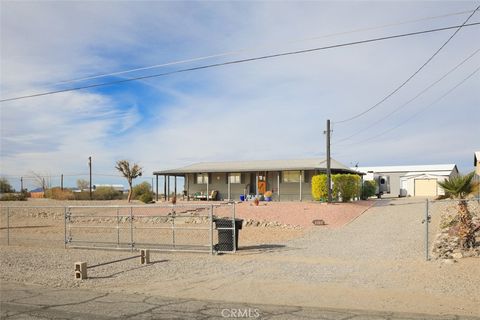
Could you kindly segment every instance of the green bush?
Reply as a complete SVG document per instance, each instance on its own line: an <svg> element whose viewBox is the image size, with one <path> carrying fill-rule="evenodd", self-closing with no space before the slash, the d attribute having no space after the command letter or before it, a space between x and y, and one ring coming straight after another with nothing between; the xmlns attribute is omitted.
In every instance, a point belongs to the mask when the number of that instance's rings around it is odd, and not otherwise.
<svg viewBox="0 0 480 320"><path fill-rule="evenodd" d="M360 188L361 184L360 183L361 179L360 176L353 174L332 174L333 188L333 194L338 200L341 196L342 202L348 202L353 199L360 196Z"/></svg>
<svg viewBox="0 0 480 320"><path fill-rule="evenodd" d="M324 173L319 175L315 175L312 177L311 184L311 188L312 198L317 201L324 200L328 197L327 181L327 177Z"/></svg>
<svg viewBox="0 0 480 320"><path fill-rule="evenodd" d="M362 197L363 200L365 200L372 196L374 196L376 191L376 181L374 180L367 180L363 182Z"/></svg>
<svg viewBox="0 0 480 320"><path fill-rule="evenodd" d="M147 182L142 182L142 183L137 185L133 187L132 196L133 199L141 200L142 201L141 197L146 194L150 195L150 197L153 197L151 190L151 185Z"/></svg>
<svg viewBox="0 0 480 320"><path fill-rule="evenodd" d="M6 178L2 177L1 179L0 177L0 193L11 193L15 192L15 191L9 182Z"/></svg>
<svg viewBox="0 0 480 320"><path fill-rule="evenodd" d="M151 192L147 193L145 193L140 196L139 199L141 201L144 203L149 203L153 202L153 197Z"/></svg>
<svg viewBox="0 0 480 320"><path fill-rule="evenodd" d="M27 199L27 193L7 193L9 194L4 194L4 195L0 197L0 201L26 201Z"/></svg>
<svg viewBox="0 0 480 320"><path fill-rule="evenodd" d="M112 187L105 187L99 186L101 187L97 187L93 193L93 198L96 200L119 200L123 198L123 195L121 191L117 191Z"/></svg>

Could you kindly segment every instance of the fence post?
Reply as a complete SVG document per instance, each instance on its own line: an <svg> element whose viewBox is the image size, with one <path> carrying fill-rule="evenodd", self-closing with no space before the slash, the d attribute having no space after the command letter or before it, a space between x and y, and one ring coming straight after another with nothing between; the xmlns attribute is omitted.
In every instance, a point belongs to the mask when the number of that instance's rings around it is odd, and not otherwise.
<svg viewBox="0 0 480 320"><path fill-rule="evenodd" d="M210 242L210 247L211 253L212 255L214 251L213 238L213 205L211 205L210 210L209 216L210 228L210 236L209 234Z"/></svg>
<svg viewBox="0 0 480 320"><path fill-rule="evenodd" d="M176 248L175 239L175 212L173 206L174 205L170 205L172 206L171 216L172 220L172 244L174 249Z"/></svg>
<svg viewBox="0 0 480 320"><path fill-rule="evenodd" d="M67 247L67 207L64 207L64 249L68 248Z"/></svg>
<svg viewBox="0 0 480 320"><path fill-rule="evenodd" d="M426 261L429 261L429 224L430 220L429 209L429 199L427 198L426 200L425 217L424 221L425 225L425 257Z"/></svg>
<svg viewBox="0 0 480 320"><path fill-rule="evenodd" d="M236 205L234 201L233 206L233 233L232 231L233 237L233 252L235 253L237 249L236 244L236 236L237 238L236 232L237 234L236 225Z"/></svg>
<svg viewBox="0 0 480 320"><path fill-rule="evenodd" d="M10 245L10 216L9 212L10 213L9 209L11 208L7 207L7 245Z"/></svg>
<svg viewBox="0 0 480 320"><path fill-rule="evenodd" d="M134 243L133 239L134 241L133 234L133 207L130 207L130 225L131 241L131 252L133 252L134 248Z"/></svg>
<svg viewBox="0 0 480 320"><path fill-rule="evenodd" d="M120 235L119 218L119 209L117 206L116 210L117 220L117 248L119 247L120 243Z"/></svg>

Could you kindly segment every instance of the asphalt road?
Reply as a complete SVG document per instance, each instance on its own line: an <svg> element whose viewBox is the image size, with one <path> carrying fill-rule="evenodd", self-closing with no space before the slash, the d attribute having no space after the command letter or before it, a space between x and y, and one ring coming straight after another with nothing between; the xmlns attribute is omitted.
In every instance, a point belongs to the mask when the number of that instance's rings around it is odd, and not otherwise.
<svg viewBox="0 0 480 320"><path fill-rule="evenodd" d="M396 313L368 311L282 306L270 305L259 305L189 299L175 299L163 297L137 294L111 293L81 289L57 289L37 286L8 283L2 283L0 291L1 295L0 303L1 319L166 319L276 319L372 319L384 320L417 319L434 319L438 320L457 319L480 319L475 317L443 316L437 316L409 313Z"/></svg>

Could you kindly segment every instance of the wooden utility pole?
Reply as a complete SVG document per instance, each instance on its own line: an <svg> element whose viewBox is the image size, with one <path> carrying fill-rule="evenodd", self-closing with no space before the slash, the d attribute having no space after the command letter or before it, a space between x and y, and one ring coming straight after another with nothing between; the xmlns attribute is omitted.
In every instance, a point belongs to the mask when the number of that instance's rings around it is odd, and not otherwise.
<svg viewBox="0 0 480 320"><path fill-rule="evenodd" d="M63 181L64 183L64 176L65 175L61 174L61 190L63 191L64 190L64 186Z"/></svg>
<svg viewBox="0 0 480 320"><path fill-rule="evenodd" d="M87 159L89 159L89 195L91 201L92 199L92 160L91 162L92 158L91 156Z"/></svg>
<svg viewBox="0 0 480 320"><path fill-rule="evenodd" d="M20 181L21 179L21 193L25 192L22 190L24 190L23 181L23 177L21 177Z"/></svg>
<svg viewBox="0 0 480 320"><path fill-rule="evenodd" d="M327 160L326 158L327 164L327 181L328 199L328 203L332 202L331 178L331 165L330 144L330 135L331 131L330 126L330 121L328 118L326 126L326 154Z"/></svg>

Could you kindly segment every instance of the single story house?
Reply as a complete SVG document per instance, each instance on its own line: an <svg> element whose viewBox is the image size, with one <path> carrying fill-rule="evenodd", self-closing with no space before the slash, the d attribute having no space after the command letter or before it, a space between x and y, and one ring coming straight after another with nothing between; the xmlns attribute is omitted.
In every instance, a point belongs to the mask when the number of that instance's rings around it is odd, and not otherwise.
<svg viewBox="0 0 480 320"><path fill-rule="evenodd" d="M456 164L441 164L437 165L424 165L402 166L391 166L365 167L351 168L365 174L364 180L373 180L375 176L381 175L389 177L390 183L390 195L387 194L383 196L399 197L412 196L436 196L445 194L443 190L438 184L437 181L442 181L448 178L453 177L459 174Z"/></svg>
<svg viewBox="0 0 480 320"><path fill-rule="evenodd" d="M169 182L171 176L175 177L175 195L176 193L176 177L183 177L185 191L188 196L200 193L210 195L213 190L217 191L216 200L240 199L240 195L252 195L263 194L267 191L273 191L273 201L294 201L311 200L311 180L313 175L326 172L326 159L301 159L299 160L271 160L197 163L182 168L152 172L156 177L157 189L156 197L158 201L158 176L164 176L164 194L166 199L170 193ZM360 174L353 170L331 158L331 173L345 173Z"/></svg>

